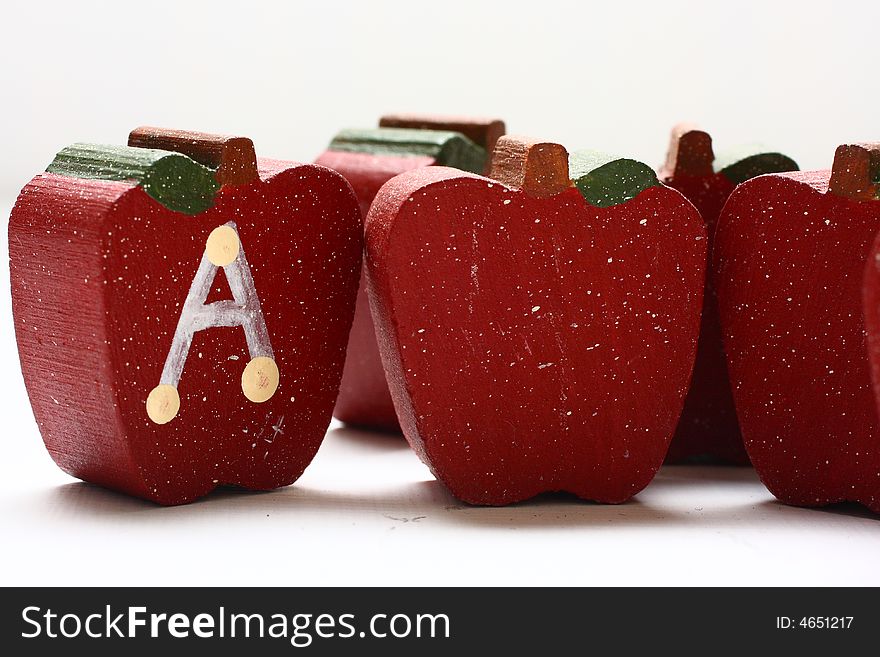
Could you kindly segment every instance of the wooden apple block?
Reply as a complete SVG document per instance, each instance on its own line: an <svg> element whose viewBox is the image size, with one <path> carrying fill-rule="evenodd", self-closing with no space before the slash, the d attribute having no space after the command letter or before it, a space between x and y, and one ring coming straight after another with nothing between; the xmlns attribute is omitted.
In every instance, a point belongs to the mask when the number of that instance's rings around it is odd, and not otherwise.
<svg viewBox="0 0 880 657"><path fill-rule="evenodd" d="M700 336L692 381L677 429L670 446L667 462L676 463L705 459L747 466L749 461L743 445L725 361L717 306L715 274L710 266L707 271ZM678 190L696 206L707 226L709 255L711 259L718 219L724 204L737 185L758 175L798 170L798 166L792 159L780 153L754 148L742 148L715 159L710 134L687 124L680 124L673 129L666 163L659 173L660 181Z"/></svg>
<svg viewBox="0 0 880 657"><path fill-rule="evenodd" d="M863 314L863 295L868 325L876 325L873 261L869 258L880 224L876 179L880 168L880 145L844 145L837 149L832 170L762 176L741 184L730 197L720 219L715 249L719 308L729 372L745 447L762 481L781 501L802 506L818 506L841 501L856 501L880 513L880 427L872 388Z"/></svg>
<svg viewBox="0 0 880 657"><path fill-rule="evenodd" d="M252 489L270 489L296 481L313 457L327 428L339 383L361 266L362 224L355 195L341 176L318 166L256 158L251 140L145 128L132 131L129 147L76 144L61 151L46 171L23 188L10 217L9 235L14 322L25 383L45 443L56 464L73 476L164 504L186 503L225 483Z"/></svg>
<svg viewBox="0 0 880 657"><path fill-rule="evenodd" d="M863 312L866 328L869 361L875 399L880 413L880 232L873 242L866 264L863 287ZM876 206L880 200L880 144L862 144L851 147L848 153L841 156L849 159L851 167L861 173L851 177L850 181L861 180L861 182L851 186L852 197Z"/></svg>
<svg viewBox="0 0 880 657"><path fill-rule="evenodd" d="M367 130L345 130L336 136L325 153L318 158L317 163L331 168L345 176L356 192L365 217L379 188L390 179L402 172L431 165L441 165L482 173L497 139L505 132L504 124L501 120L411 115L389 115L380 119L380 128ZM339 395L334 413L337 418L349 424L387 431L400 431L399 425L382 365L365 286L366 277L362 276Z"/></svg>
<svg viewBox="0 0 880 657"><path fill-rule="evenodd" d="M698 338L706 256L706 230L696 209L678 192L659 183L654 172L644 164L587 153L570 157L561 145L502 137L496 146L489 178L444 167L423 168L398 175L379 191L368 216L366 234L368 285L384 364L403 431L421 458L458 498L471 503L499 505L523 500L545 491L568 491L588 500L624 502L648 484L663 461L685 397Z"/></svg>

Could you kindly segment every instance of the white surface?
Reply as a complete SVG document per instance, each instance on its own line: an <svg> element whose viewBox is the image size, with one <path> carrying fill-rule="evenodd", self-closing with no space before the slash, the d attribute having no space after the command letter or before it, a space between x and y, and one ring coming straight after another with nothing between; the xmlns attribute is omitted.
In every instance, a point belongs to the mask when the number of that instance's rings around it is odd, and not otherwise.
<svg viewBox="0 0 880 657"><path fill-rule="evenodd" d="M660 163L672 123L694 119L715 134L719 148L760 139L796 156L807 167L827 166L838 142L877 138L874 44L880 4L791 1L597 3L507 2L373 0L368 2L247 3L243 9L222 2L2 3L0 21L0 87L4 92L0 195L11 196L62 147L73 140L121 143L134 125L153 124L253 136L260 154L310 160L341 126L372 126L380 113L394 110L500 114L513 131L561 141L572 149L593 146ZM399 440L335 429L298 485L272 494L219 493L188 507L163 509L70 480L54 466L43 447L23 388L11 329L7 267L0 267L0 400L4 466L0 486L0 584L880 584L880 520L852 506L820 511L783 507L744 469L668 468L632 503L608 508L557 496L499 510L462 507L453 500Z"/></svg>
<svg viewBox="0 0 880 657"><path fill-rule="evenodd" d="M508 508L475 508L458 505L398 439L333 429L314 462L296 485L273 493L220 492L187 507L161 508L65 478L44 453L37 433L25 416L4 452L10 469L0 486L0 504L5 538L0 549L2 584L211 585L540 585L701 585L706 584L879 585L880 521L852 506L830 511L798 509L777 504L748 469L667 467L637 499L622 506L599 506L564 497L550 497ZM20 406L3 410L27 416Z"/></svg>
<svg viewBox="0 0 880 657"><path fill-rule="evenodd" d="M4 467L0 485L0 585L385 585L580 584L584 585L705 584L880 585L880 519L853 505L826 510L798 509L777 504L748 468L664 467L654 482L633 501L621 506L599 506L564 496L549 496L509 508L477 508L458 504L430 474L400 438L334 427L304 476L292 487L268 494L221 490L201 501L185 507L164 508L78 482L58 470L43 447L23 386L12 330L7 267L0 268L0 371L5 372L0 389ZM3 239L0 260L6 262L6 243Z"/></svg>
<svg viewBox="0 0 880 657"><path fill-rule="evenodd" d="M380 114L393 111L496 114L507 120L510 131L561 142L570 149L596 148L635 157L656 166L662 162L672 124L685 120L697 121L714 135L719 150L759 140L793 155L806 168L828 167L839 142L877 139L876 28L880 21L880 4L873 0L741 0L733 3L684 0L606 2L478 0L331 0L286 2L202 0L36 2L6 0L0 4L0 86L3 92L3 156L0 160L0 195L13 195L35 172L45 167L59 149L73 141L121 143L133 127L144 124L248 135L262 155L311 161L341 127L372 127Z"/></svg>

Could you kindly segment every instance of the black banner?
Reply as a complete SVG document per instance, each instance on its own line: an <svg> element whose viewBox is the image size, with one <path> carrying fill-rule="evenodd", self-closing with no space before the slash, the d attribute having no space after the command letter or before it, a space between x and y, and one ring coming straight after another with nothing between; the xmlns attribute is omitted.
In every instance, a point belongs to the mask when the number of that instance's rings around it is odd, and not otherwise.
<svg viewBox="0 0 880 657"><path fill-rule="evenodd" d="M91 655L147 655L159 649L166 655L191 654L194 648L212 655L354 654L366 650L394 654L442 655L456 649L486 647L515 654L546 654L548 649L573 648L584 654L609 646L622 650L675 648L676 654L739 651L764 654L776 648L802 652L852 650L877 643L880 606L874 589L370 589L365 588L337 589L155 589L4 589L2 605L2 645L16 655L39 648L41 654L83 649Z"/></svg>

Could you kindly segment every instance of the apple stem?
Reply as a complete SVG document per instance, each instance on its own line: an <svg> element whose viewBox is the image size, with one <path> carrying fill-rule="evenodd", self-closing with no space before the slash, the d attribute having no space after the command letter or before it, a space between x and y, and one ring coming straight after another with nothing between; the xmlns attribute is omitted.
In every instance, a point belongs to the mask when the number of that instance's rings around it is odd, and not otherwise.
<svg viewBox="0 0 880 657"><path fill-rule="evenodd" d="M662 180L667 181L682 176L700 177L714 175L713 164L715 158L712 146L712 137L706 132L698 129L694 124L686 123L679 123L672 130L665 164L661 167L659 175Z"/></svg>
<svg viewBox="0 0 880 657"><path fill-rule="evenodd" d="M445 116L412 114L390 114L381 117L379 123L380 127L446 131L460 133L485 149L488 154L492 152L498 139L506 132L505 123L499 119L489 118Z"/></svg>
<svg viewBox="0 0 880 657"><path fill-rule="evenodd" d="M835 195L856 200L880 200L880 142L839 145L836 150L830 178L828 192Z"/></svg>
<svg viewBox="0 0 880 657"><path fill-rule="evenodd" d="M510 187L519 189L536 198L546 198L559 194L572 186L568 168L568 154L565 148L558 144L546 142L535 142L524 138L507 135L498 139L492 156L489 177Z"/></svg>
<svg viewBox="0 0 880 657"><path fill-rule="evenodd" d="M711 135L688 123L680 123L673 128L665 164L660 168L658 175L663 182L674 185L677 178L710 177L719 173L735 185L758 175L798 170L798 166L793 159L781 153L768 150L759 146L745 146L727 152L716 159L714 152Z"/></svg>
<svg viewBox="0 0 880 657"><path fill-rule="evenodd" d="M129 136L128 145L133 147L158 149L180 153L203 165L216 170L217 181L221 186L247 184L259 179L255 150L253 143L249 138L143 126L132 130Z"/></svg>

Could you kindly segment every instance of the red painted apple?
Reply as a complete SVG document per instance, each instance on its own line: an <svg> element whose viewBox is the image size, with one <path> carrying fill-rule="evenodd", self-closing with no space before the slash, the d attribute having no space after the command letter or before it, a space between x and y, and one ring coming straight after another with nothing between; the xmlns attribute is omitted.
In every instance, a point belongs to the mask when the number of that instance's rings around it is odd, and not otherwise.
<svg viewBox="0 0 880 657"><path fill-rule="evenodd" d="M355 196L341 176L321 167L255 158L251 140L147 129L132 132L131 143L150 148L75 145L60 152L46 173L36 176L22 191L10 217L9 234L14 321L25 382L45 444L56 463L73 476L167 505L191 501L223 483L264 490L294 482L310 462L325 433L338 387L361 263L362 227Z"/></svg>
<svg viewBox="0 0 880 657"><path fill-rule="evenodd" d="M880 204L876 199L877 147L854 145L838 147L832 170L762 176L739 185L724 207L716 240L719 306L731 382L746 449L762 481L781 501L802 506L816 506L852 500L880 512L880 426L872 390L863 314L863 278L874 239L880 227Z"/></svg>
<svg viewBox="0 0 880 657"><path fill-rule="evenodd" d="M716 282L714 272L708 267L707 272L700 337L691 385L667 458L672 463L706 459L742 465L749 463L743 444L727 373L715 292ZM738 184L761 174L797 170L797 164L786 155L757 148L741 149L715 159L710 135L687 124L680 124L673 129L667 160L658 175L662 182L678 190L696 206L706 224L709 240L709 259L712 252L717 222L723 205Z"/></svg>
<svg viewBox="0 0 880 657"><path fill-rule="evenodd" d="M652 170L641 163L589 154L569 157L563 147L502 137L496 146L490 178L438 166L403 173L383 186L369 212L366 231L368 286L383 360L404 434L420 456L457 497L470 503L499 505L523 500L545 491L565 491L600 502L624 502L648 484L663 461L684 400L698 338L706 252L706 231L696 209L678 192L660 184Z"/></svg>
<svg viewBox="0 0 880 657"><path fill-rule="evenodd" d="M412 169L435 165L450 166L468 171L483 172L487 161L487 154L504 131L504 122L492 119L394 115L381 118L379 129L342 131L331 143L327 151L318 158L317 163L329 167L342 174L354 188L365 217L379 188L395 175ZM334 412L335 417L349 424L387 431L400 431L380 357L365 287L362 275L339 395Z"/></svg>

